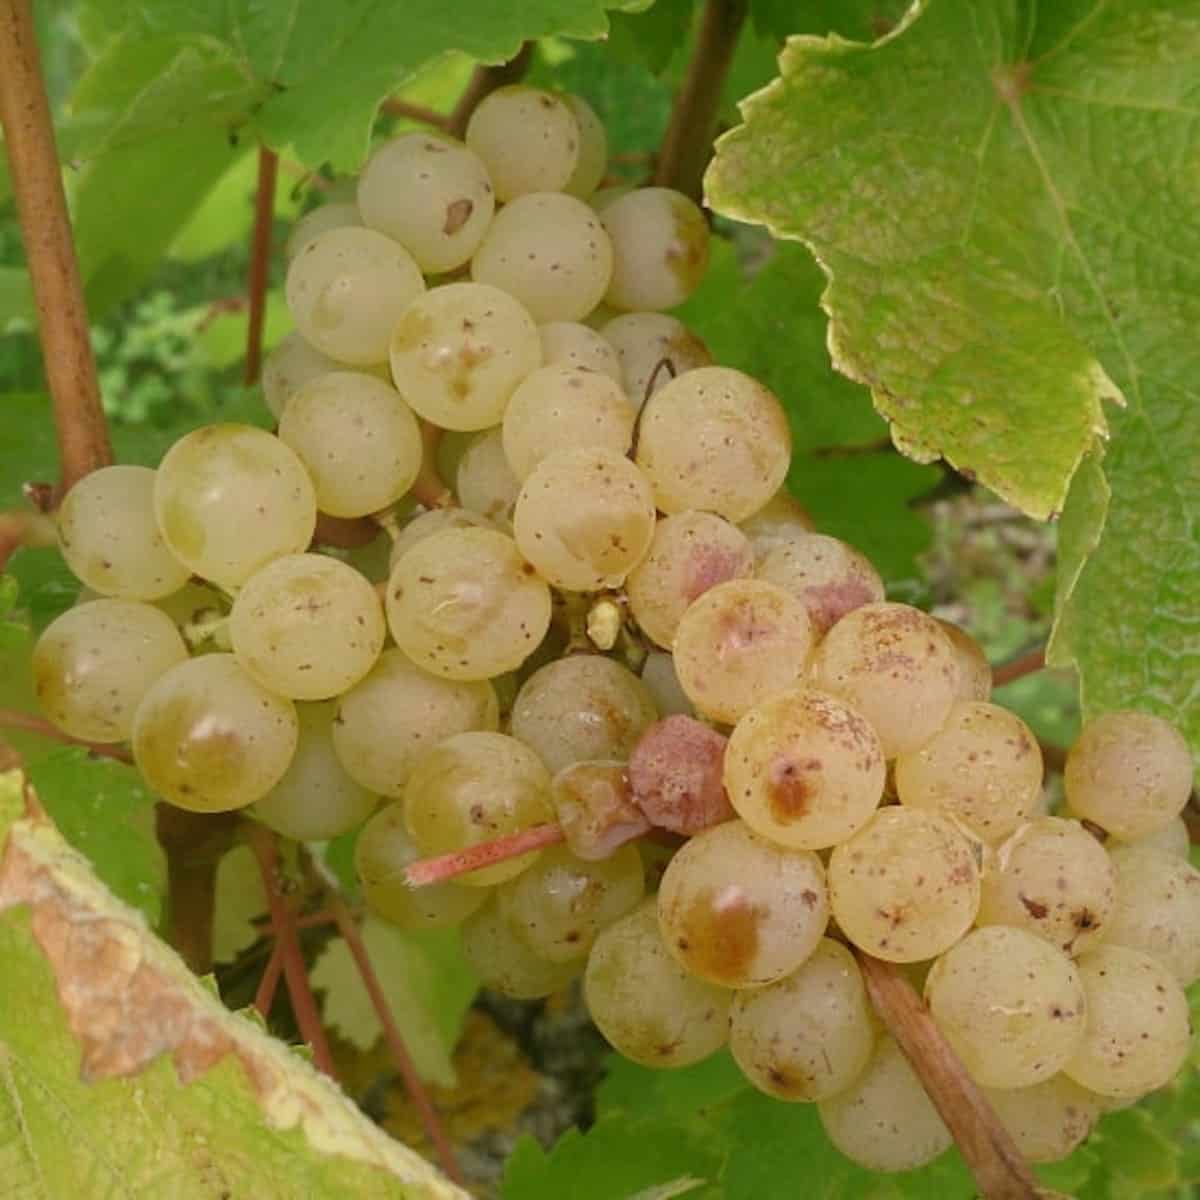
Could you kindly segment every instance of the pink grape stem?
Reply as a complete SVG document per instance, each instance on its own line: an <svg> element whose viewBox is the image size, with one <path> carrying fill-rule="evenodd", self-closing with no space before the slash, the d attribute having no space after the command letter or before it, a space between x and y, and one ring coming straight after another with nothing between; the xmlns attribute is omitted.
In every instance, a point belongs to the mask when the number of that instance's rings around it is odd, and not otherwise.
<svg viewBox="0 0 1200 1200"><path fill-rule="evenodd" d="M417 888L451 880L465 873L502 862L565 840L565 835L558 823L546 823L468 847L463 850L417 861L406 868L405 877L409 886Z"/></svg>

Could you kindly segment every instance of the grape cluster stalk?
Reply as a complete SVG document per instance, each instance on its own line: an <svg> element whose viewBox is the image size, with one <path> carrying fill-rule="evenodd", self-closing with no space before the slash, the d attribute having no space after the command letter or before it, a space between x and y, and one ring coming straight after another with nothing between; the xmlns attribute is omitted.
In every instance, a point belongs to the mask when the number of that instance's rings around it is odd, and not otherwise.
<svg viewBox="0 0 1200 1200"><path fill-rule="evenodd" d="M621 1054L655 1069L691 1065L726 1045L751 1084L783 1102L814 1103L833 1144L875 1171L907 1171L943 1153L951 1136L903 1053L873 1012L857 954L899 965L922 987L930 1015L1030 1161L1061 1159L1085 1138L1101 1113L1167 1084L1185 1061L1189 1031L1184 987L1200 976L1200 874L1188 864L1181 815L1192 785L1192 760L1182 736L1158 715L1113 711L1087 724L1065 763L1066 810L1046 809L1040 745L1020 717L991 702L992 671L966 632L886 596L881 576L853 546L818 532L784 486L792 452L787 414L768 387L719 363L671 310L699 286L708 261L709 226L694 202L667 187L607 187L605 130L582 98L512 84L485 97L458 140L439 132L407 133L377 148L356 180L298 222L287 245L286 297L295 327L265 363L264 391L277 431L220 423L185 435L154 469L117 465L92 472L70 489L57 516L60 547L85 592L38 640L32 664L43 713L72 739L129 745L148 786L169 803L199 813L241 810L285 837L318 842L359 828L356 865L368 906L403 929L461 925L464 953L487 986L518 998L544 997L580 978L593 1021ZM319 516L377 520L380 538L348 551L313 544ZM418 479L445 479L433 505Z"/></svg>

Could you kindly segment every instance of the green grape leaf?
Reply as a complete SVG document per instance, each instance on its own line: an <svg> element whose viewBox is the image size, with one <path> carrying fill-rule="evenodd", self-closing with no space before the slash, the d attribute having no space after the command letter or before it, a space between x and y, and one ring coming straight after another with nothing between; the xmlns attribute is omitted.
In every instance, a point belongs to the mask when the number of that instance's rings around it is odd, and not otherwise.
<svg viewBox="0 0 1200 1200"><path fill-rule="evenodd" d="M137 30L144 34L187 38L195 46L216 46L231 59L240 77L264 98L253 114L253 126L274 148L287 148L305 164L316 165L329 160L340 171L359 167L366 151L371 124L381 101L413 76L426 63L454 50L485 62L501 62L515 55L523 41L556 34L594 40L608 33L606 8L641 9L645 0L528 0L520 5L476 3L447 6L442 0L413 0L400 6L385 0L352 0L334 5L317 0L203 0L168 0L148 6L131 0L103 0L104 26Z"/></svg>
<svg viewBox="0 0 1200 1200"><path fill-rule="evenodd" d="M11 327L31 324L35 318L35 310L31 284L28 272L22 268L5 266L0 268L0 334L8 332Z"/></svg>
<svg viewBox="0 0 1200 1200"><path fill-rule="evenodd" d="M234 846L221 857L217 867L213 924L213 959L217 962L230 962L262 936L263 930L258 921L268 910L267 897L256 858L249 846L242 844Z"/></svg>
<svg viewBox="0 0 1200 1200"><path fill-rule="evenodd" d="M795 34L825 35L833 32L851 41L872 42L890 32L899 22L911 4L911 0L809 0L801 6L791 0L751 0L751 17L760 32L782 39Z"/></svg>
<svg viewBox="0 0 1200 1200"><path fill-rule="evenodd" d="M867 390L833 370L825 340L826 322L819 305L823 276L804 248L780 243L767 265L747 283L727 240L714 238L712 265L702 285L676 314L706 341L717 362L745 370L770 387L780 398L790 418L794 450L788 485L809 510L821 531L846 540L869 556L895 598L912 602L922 594L917 558L931 543L929 523L909 506L910 501L934 487L940 476L938 469L902 459L888 444L886 422L873 410ZM736 306L729 305L730 294L739 296Z"/></svg>
<svg viewBox="0 0 1200 1200"><path fill-rule="evenodd" d="M746 123L723 139L707 183L715 207L807 243L825 268L831 345L838 368L868 383L899 444L918 458L943 457L1037 517L1060 511L1070 482L1053 661L1078 665L1086 713L1128 705L1160 712L1182 728L1200 757L1200 704L1194 580L1200 575L1200 415L1192 369L1194 329L1200 316L1200 221L1180 182L1178 155L1196 136L1194 53L1200 38L1200 3L1139 0L1111 7L1078 0L1037 8L1000 0L974 6L927 0L888 38L872 47L798 37L784 50L781 79L743 105Z"/></svg>
<svg viewBox="0 0 1200 1200"><path fill-rule="evenodd" d="M148 933L139 914L111 896L61 837L31 795L24 799L18 771L0 777L0 959L4 964L4 986L0 990L0 1130L6 1191L29 1200L166 1196L187 1200L240 1196L269 1200L355 1196L371 1200L465 1200L466 1195L416 1154L385 1136L326 1078L247 1018L229 1013L169 948Z"/></svg>
<svg viewBox="0 0 1200 1200"><path fill-rule="evenodd" d="M154 798L131 765L95 757L78 747L62 747L28 764L28 775L44 806L65 840L87 858L98 878L121 900L142 912L151 925L157 925L166 888L165 858L154 833Z"/></svg>
<svg viewBox="0 0 1200 1200"><path fill-rule="evenodd" d="M362 938L405 1043L421 1077L444 1087L454 1087L456 1080L451 1054L461 1032L463 1020L478 988L478 980L462 958L456 930L405 931L370 916L362 924ZM324 1013L327 1024L361 1049L370 1049L384 1032L345 939L337 938L328 943L311 972L313 986L325 992Z"/></svg>

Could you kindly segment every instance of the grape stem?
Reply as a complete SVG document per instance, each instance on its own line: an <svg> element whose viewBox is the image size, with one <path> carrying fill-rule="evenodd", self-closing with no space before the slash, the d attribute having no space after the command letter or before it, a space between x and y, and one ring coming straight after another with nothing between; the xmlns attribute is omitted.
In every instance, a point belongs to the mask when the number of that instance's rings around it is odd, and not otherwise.
<svg viewBox="0 0 1200 1200"><path fill-rule="evenodd" d="M10 557L19 547L47 547L57 545L57 533L54 521L41 512L14 510L0 513L0 573L4 570Z"/></svg>
<svg viewBox="0 0 1200 1200"><path fill-rule="evenodd" d="M566 835L557 823L546 823L468 847L459 851L414 862L405 869L405 878L409 886L418 888L450 880L468 872L512 859L526 853L564 841Z"/></svg>
<svg viewBox="0 0 1200 1200"><path fill-rule="evenodd" d="M113 458L89 335L85 301L65 200L49 105L41 72L30 0L0 0L0 118L37 310L44 367L48 382L61 461L60 496L88 472L111 463Z"/></svg>
<svg viewBox="0 0 1200 1200"><path fill-rule="evenodd" d="M94 743L68 735L46 720L31 714L14 710L0 709L0 729L4 728L24 731L69 745L83 747L93 754L126 763L132 763L132 756L126 748L119 744Z"/></svg>
<svg viewBox="0 0 1200 1200"><path fill-rule="evenodd" d="M412 120L446 132L450 132L450 117L426 106L406 101L396 96L384 100L381 106L381 112L391 116Z"/></svg>
<svg viewBox="0 0 1200 1200"><path fill-rule="evenodd" d="M254 220L248 276L248 310L246 350L243 380L248 387L258 383L261 369L266 292L268 279L278 162L277 154L265 146L260 146L258 154L258 168Z"/></svg>
<svg viewBox="0 0 1200 1200"><path fill-rule="evenodd" d="M370 958L356 921L341 898L335 894L329 898L329 908L343 938L347 944L384 1032L384 1038L410 1098L417 1109L429 1141L435 1147L446 1174L457 1183L464 1184L463 1176L452 1147L433 1104L422 1082L405 1044Z"/></svg>
<svg viewBox="0 0 1200 1200"><path fill-rule="evenodd" d="M924 1088L951 1133L986 1200L1035 1200L1040 1194L1037 1183L1011 1137L935 1023L912 985L896 966L855 949L872 1004L913 1067Z"/></svg>
<svg viewBox="0 0 1200 1200"><path fill-rule="evenodd" d="M658 155L654 178L655 185L673 188L700 202L703 191L703 176L711 157L717 117L723 85L731 65L739 34L748 10L748 0L706 0L701 17L694 50L684 80L676 97L668 126Z"/></svg>
<svg viewBox="0 0 1200 1200"><path fill-rule="evenodd" d="M454 136L460 138L464 136L468 122L476 107L487 95L501 87L519 82L525 75L532 61L533 47L532 42L525 42L515 56L506 63L488 66L482 65L477 66L447 121L447 129Z"/></svg>
<svg viewBox="0 0 1200 1200"><path fill-rule="evenodd" d="M999 687L1044 669L1046 665L1045 653L1047 648L1042 645L1012 658L993 667L993 687Z"/></svg>
<svg viewBox="0 0 1200 1200"><path fill-rule="evenodd" d="M274 942L255 995L254 1006L266 1022L270 1013L282 974L283 960L279 942Z"/></svg>
<svg viewBox="0 0 1200 1200"><path fill-rule="evenodd" d="M308 976L297 933L295 915L281 892L279 863L276 836L264 826L249 822L245 828L245 837L256 857L266 893L272 928L282 963L282 971L301 1036L311 1046L316 1066L332 1078L337 1079L331 1052Z"/></svg>

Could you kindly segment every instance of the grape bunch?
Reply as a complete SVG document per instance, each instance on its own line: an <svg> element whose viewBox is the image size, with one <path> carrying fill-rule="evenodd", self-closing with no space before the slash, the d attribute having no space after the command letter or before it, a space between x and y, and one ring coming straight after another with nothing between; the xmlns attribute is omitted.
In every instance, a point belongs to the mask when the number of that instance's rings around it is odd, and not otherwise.
<svg viewBox="0 0 1200 1200"><path fill-rule="evenodd" d="M746 373L721 366L670 310L696 289L708 262L708 224L691 200L666 188L605 188L605 131L584 100L517 84L485 98L460 141L432 132L407 133L377 148L349 194L303 217L288 240L287 301L296 329L269 357L263 386L278 432L220 423L182 437L154 470L120 465L94 472L69 491L57 516L63 555L86 588L80 603L48 627L34 650L35 686L46 715L73 738L128 743L147 784L166 801L199 813L240 809L294 840L325 840L359 828L356 865L368 906L402 928L461 925L464 952L486 985L521 999L548 995L580 976L592 1018L617 1051L648 1067L684 1067L727 1045L752 1085L783 1101L816 1103L832 1142L874 1170L908 1170L943 1152L951 1136L869 1004L856 953L902 965L924 989L930 1013L1029 1159L1055 1160L1081 1142L1100 1113L1166 1084L1185 1061L1189 1032L1184 987L1200 975L1200 883L1180 816L1192 786L1192 756L1167 722L1139 712L1111 712L1086 726L1065 767L1066 812L1046 811L1040 745L1019 717L990 702L991 672L979 646L961 629L886 598L880 575L851 545L819 533L783 488L791 454L788 420L776 396ZM373 519L387 536L354 551L321 544L317 518ZM419 872L445 855L464 869Z"/></svg>

